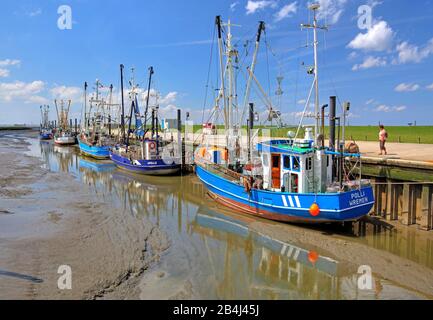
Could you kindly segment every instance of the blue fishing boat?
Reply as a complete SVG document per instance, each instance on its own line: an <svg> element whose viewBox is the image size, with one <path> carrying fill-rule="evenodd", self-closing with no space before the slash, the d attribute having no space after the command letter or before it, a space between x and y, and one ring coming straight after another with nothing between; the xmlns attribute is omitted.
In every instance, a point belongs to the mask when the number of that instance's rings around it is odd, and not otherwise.
<svg viewBox="0 0 433 320"><path fill-rule="evenodd" d="M152 108L151 115L151 122L152 124L149 138L145 137L149 130L146 127L146 122L149 105L151 80L154 72L152 66L149 69L149 82L148 86L146 107L143 122L140 113L137 96L137 87L134 82L134 78L130 81L132 88L130 92L131 105L127 135L123 139L124 143L111 148L110 153L110 159L121 169L140 174L149 175L171 175L179 172L181 167L180 162L180 158L164 154L162 149L162 140L159 135L158 122L157 107ZM131 129L132 118L135 117L135 130ZM121 84L123 88L123 64L121 67ZM133 134L134 142L131 141L131 134ZM123 98L122 101L122 110L124 110L123 105Z"/></svg>
<svg viewBox="0 0 433 320"><path fill-rule="evenodd" d="M53 139L53 129L50 124L49 121L49 106L47 105L43 105L45 106L40 106L42 120L40 126L39 136L41 140L49 140Z"/></svg>
<svg viewBox="0 0 433 320"><path fill-rule="evenodd" d="M218 41L221 52L228 52L226 63L220 56L221 88L215 105L214 114L222 109L224 116L226 146L215 145L218 137L206 140L195 152L196 173L214 199L222 204L235 210L272 220L288 222L305 223L349 222L358 220L370 212L374 204L373 190L369 180L362 179L361 155L353 150L345 150L344 136L335 143L336 122L338 119L338 132L340 132L340 118L345 119L350 104L345 104L342 117L336 117L336 97L330 97L330 131L329 146L325 147L324 110L328 105L322 107L322 115L320 117L317 70L317 41L314 42L315 65L308 70L308 75L314 75L314 79L297 132L288 131L288 139L273 139L269 137L258 142L259 129L254 132L254 123L256 116L253 103L249 103L249 92L252 80L256 81L259 91L261 87L253 74L260 41L260 35L264 28L263 22L259 27L252 64L248 69L249 75L245 97L244 107L249 106L246 137L242 137L241 124L243 120L243 114L239 118L239 123L235 125L233 121L233 110L236 85L232 84L234 70L240 69L230 57L237 55L237 51L231 44L230 22L224 26L229 27L224 33L228 37L226 41L221 41L222 27L221 18L217 16ZM298 137L309 106L314 87L315 89L315 128L304 127L305 134L303 138ZM262 90L263 99L268 110L268 122L277 118L282 114L275 109L270 100ZM316 12L320 6L310 5L314 18L313 24L302 25L306 28L312 28L316 40L317 25ZM224 87L224 77L228 77L229 86L227 96ZM218 106L221 100L225 103L223 109ZM242 153L242 146L246 146L246 152Z"/></svg>
<svg viewBox="0 0 433 320"><path fill-rule="evenodd" d="M161 159L149 160L141 159L135 160L121 154L127 154L121 152L120 147L116 146L109 155L111 159L119 168L127 170L135 173L149 175L169 175L177 173L180 169L180 165L173 159ZM146 145L157 142L150 140L145 142Z"/></svg>
<svg viewBox="0 0 433 320"><path fill-rule="evenodd" d="M80 135L78 137L78 141L80 152L86 156L101 160L110 158L110 147L114 145L111 131L112 119L111 113L113 105L112 102L112 95L113 85L110 85L108 102L99 94L99 89L104 87L99 80L96 80L96 97L91 97L89 111L87 108L87 81L84 85L84 116Z"/></svg>
<svg viewBox="0 0 433 320"><path fill-rule="evenodd" d="M40 139L43 140L49 140L53 139L53 134L51 130L45 130L40 132Z"/></svg>
<svg viewBox="0 0 433 320"><path fill-rule="evenodd" d="M92 144L83 139L83 137L81 134L78 138L78 142L81 153L87 156L97 159L109 159L110 155L110 146L106 145L102 145Z"/></svg>

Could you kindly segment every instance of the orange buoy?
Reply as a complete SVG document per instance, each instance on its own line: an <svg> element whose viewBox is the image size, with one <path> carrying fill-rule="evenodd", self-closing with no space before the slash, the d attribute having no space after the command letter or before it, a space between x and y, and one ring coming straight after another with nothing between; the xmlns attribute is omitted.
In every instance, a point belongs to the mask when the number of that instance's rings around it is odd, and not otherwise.
<svg viewBox="0 0 433 320"><path fill-rule="evenodd" d="M310 251L308 254L308 259L314 266L317 261L319 257L318 253L314 251Z"/></svg>
<svg viewBox="0 0 433 320"><path fill-rule="evenodd" d="M318 216L320 213L320 209L318 205L316 204L318 203L313 203L310 208L309 210L310 214L314 217Z"/></svg>

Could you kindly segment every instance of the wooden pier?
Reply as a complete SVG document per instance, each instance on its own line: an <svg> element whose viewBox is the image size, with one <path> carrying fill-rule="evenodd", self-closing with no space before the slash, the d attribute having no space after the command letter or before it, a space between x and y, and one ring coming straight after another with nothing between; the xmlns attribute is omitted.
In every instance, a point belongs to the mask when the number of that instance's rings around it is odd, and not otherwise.
<svg viewBox="0 0 433 320"><path fill-rule="evenodd" d="M390 221L398 221L405 225L416 225L423 230L433 230L433 183L417 183L390 181L383 178L376 178L372 180L374 186L375 200L375 205L373 209L372 214L383 218Z"/></svg>

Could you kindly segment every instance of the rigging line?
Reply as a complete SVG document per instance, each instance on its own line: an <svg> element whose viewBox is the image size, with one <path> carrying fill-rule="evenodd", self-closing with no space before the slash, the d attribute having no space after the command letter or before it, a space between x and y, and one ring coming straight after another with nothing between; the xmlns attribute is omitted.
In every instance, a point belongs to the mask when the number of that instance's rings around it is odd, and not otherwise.
<svg viewBox="0 0 433 320"><path fill-rule="evenodd" d="M268 86L268 92L269 98L271 95L271 89L270 78L269 61L269 57L267 41L267 33L265 29L264 31L265 40L266 48L266 58L267 68Z"/></svg>
<svg viewBox="0 0 433 320"><path fill-rule="evenodd" d="M205 109L207 102L208 94L210 78L211 70L212 66L213 54L215 40L216 30L216 25L214 25L213 35L212 39L211 50L209 65L208 70L207 80L205 92L205 96L203 105L202 118L202 124L204 120L204 118Z"/></svg>

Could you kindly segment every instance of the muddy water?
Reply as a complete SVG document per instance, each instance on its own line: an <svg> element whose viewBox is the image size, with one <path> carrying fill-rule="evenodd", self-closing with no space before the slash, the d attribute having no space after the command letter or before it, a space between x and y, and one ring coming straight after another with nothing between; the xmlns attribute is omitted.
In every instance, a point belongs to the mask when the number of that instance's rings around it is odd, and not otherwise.
<svg viewBox="0 0 433 320"><path fill-rule="evenodd" d="M134 217L144 216L160 227L170 237L170 246L158 264L144 274L138 285L141 299L377 299L420 299L433 297L433 236L429 233L421 233L410 228L397 227L371 219L351 226L335 226L311 227L287 225L254 218L227 210L208 198L202 184L194 175L174 177L149 177L133 175L119 170L109 161L96 161L80 156L76 147L57 147L49 143L30 138L31 146L28 154L43 159L45 167L52 171L67 173L73 178L91 187L96 196L105 202L121 208ZM359 268L363 264L372 270L371 288L359 287Z"/></svg>

